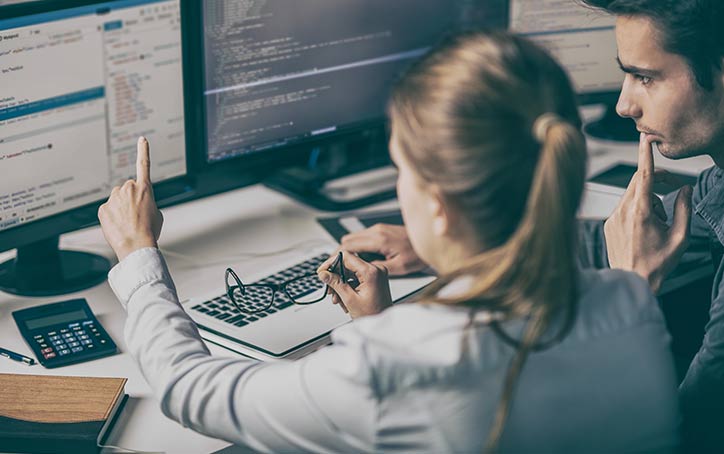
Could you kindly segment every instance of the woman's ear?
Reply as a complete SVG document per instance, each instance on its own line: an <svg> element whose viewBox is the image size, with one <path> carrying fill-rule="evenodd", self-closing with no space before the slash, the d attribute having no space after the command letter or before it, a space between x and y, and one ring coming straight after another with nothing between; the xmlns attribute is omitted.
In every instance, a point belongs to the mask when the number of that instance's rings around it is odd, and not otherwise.
<svg viewBox="0 0 724 454"><path fill-rule="evenodd" d="M432 222L432 233L437 237L444 237L449 235L453 229L455 220L450 207L446 204L445 197L436 185L432 185L428 191L428 208Z"/></svg>

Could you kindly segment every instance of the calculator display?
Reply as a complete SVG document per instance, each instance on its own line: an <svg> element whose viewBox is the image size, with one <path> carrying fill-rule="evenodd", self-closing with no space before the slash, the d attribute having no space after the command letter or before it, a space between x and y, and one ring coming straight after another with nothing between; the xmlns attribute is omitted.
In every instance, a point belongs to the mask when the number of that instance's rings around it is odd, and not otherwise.
<svg viewBox="0 0 724 454"><path fill-rule="evenodd" d="M87 318L87 313L81 309L70 312L65 312L63 313L45 317L27 320L25 322L27 328L31 330L59 324L66 323Z"/></svg>

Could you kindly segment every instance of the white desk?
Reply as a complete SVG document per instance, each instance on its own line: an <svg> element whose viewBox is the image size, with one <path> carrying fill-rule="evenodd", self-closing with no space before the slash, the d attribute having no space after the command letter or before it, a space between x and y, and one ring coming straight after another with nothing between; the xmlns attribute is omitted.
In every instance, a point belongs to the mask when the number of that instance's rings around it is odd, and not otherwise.
<svg viewBox="0 0 724 454"><path fill-rule="evenodd" d="M181 299L215 290L223 293L223 272L229 264L242 274L250 274L256 269L272 263L280 257L245 258L240 255L276 251L325 238L326 234L313 219L319 214L261 186L254 186L164 210L165 223L160 243L162 249L169 251L166 257ZM29 367L0 357L0 372L9 373L90 376L116 376L129 378L126 390L130 398L107 442L135 450L164 451L170 454L224 452L233 453L246 452L225 442L208 438L186 429L164 417L139 369L127 351L123 334L125 313L105 283L89 290L60 297L30 299L0 293L0 346L26 354L32 353L23 341L11 316L12 311L44 303L79 297L86 298L95 314L118 345L120 353L114 356L53 370L37 366ZM636 144L621 145L592 141L588 143L591 151L589 173L593 174L619 161L636 163ZM113 255L98 227L63 236L61 247L89 250L112 259ZM588 190L580 214L585 217L605 217L616 204L618 198L615 194ZM709 158L699 158L676 163L656 155L656 165L694 174L711 165ZM233 355L226 350L210 345L213 354ZM0 260L10 259L14 253L0 254Z"/></svg>

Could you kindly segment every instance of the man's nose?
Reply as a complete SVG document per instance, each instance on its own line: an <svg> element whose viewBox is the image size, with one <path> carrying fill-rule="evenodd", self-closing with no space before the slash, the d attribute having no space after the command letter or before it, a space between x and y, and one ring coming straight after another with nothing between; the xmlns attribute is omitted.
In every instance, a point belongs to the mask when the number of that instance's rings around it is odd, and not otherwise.
<svg viewBox="0 0 724 454"><path fill-rule="evenodd" d="M640 104L636 100L636 98L632 92L629 82L625 81L623 86L617 103L616 110L621 117L634 119L635 120L641 117L643 113Z"/></svg>

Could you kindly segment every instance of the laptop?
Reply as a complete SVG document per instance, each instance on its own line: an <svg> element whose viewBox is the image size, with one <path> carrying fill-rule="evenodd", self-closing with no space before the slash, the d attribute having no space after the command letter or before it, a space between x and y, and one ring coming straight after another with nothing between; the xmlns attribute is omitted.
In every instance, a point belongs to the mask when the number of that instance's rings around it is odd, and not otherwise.
<svg viewBox="0 0 724 454"><path fill-rule="evenodd" d="M293 304L281 291L276 293L274 303L269 310L252 314L241 313L226 296L223 288L215 293L183 301L182 306L199 327L202 338L209 342L243 355L264 361L301 357L329 343L331 332L336 328L350 322L351 318L339 306L332 303L329 296L317 303L306 305ZM243 280L248 283L279 283L316 270L339 246L331 242L307 251L302 256L295 254L280 261L272 268ZM393 301L397 302L412 295L434 280L433 276L417 276L408 278L391 279L390 285Z"/></svg>

